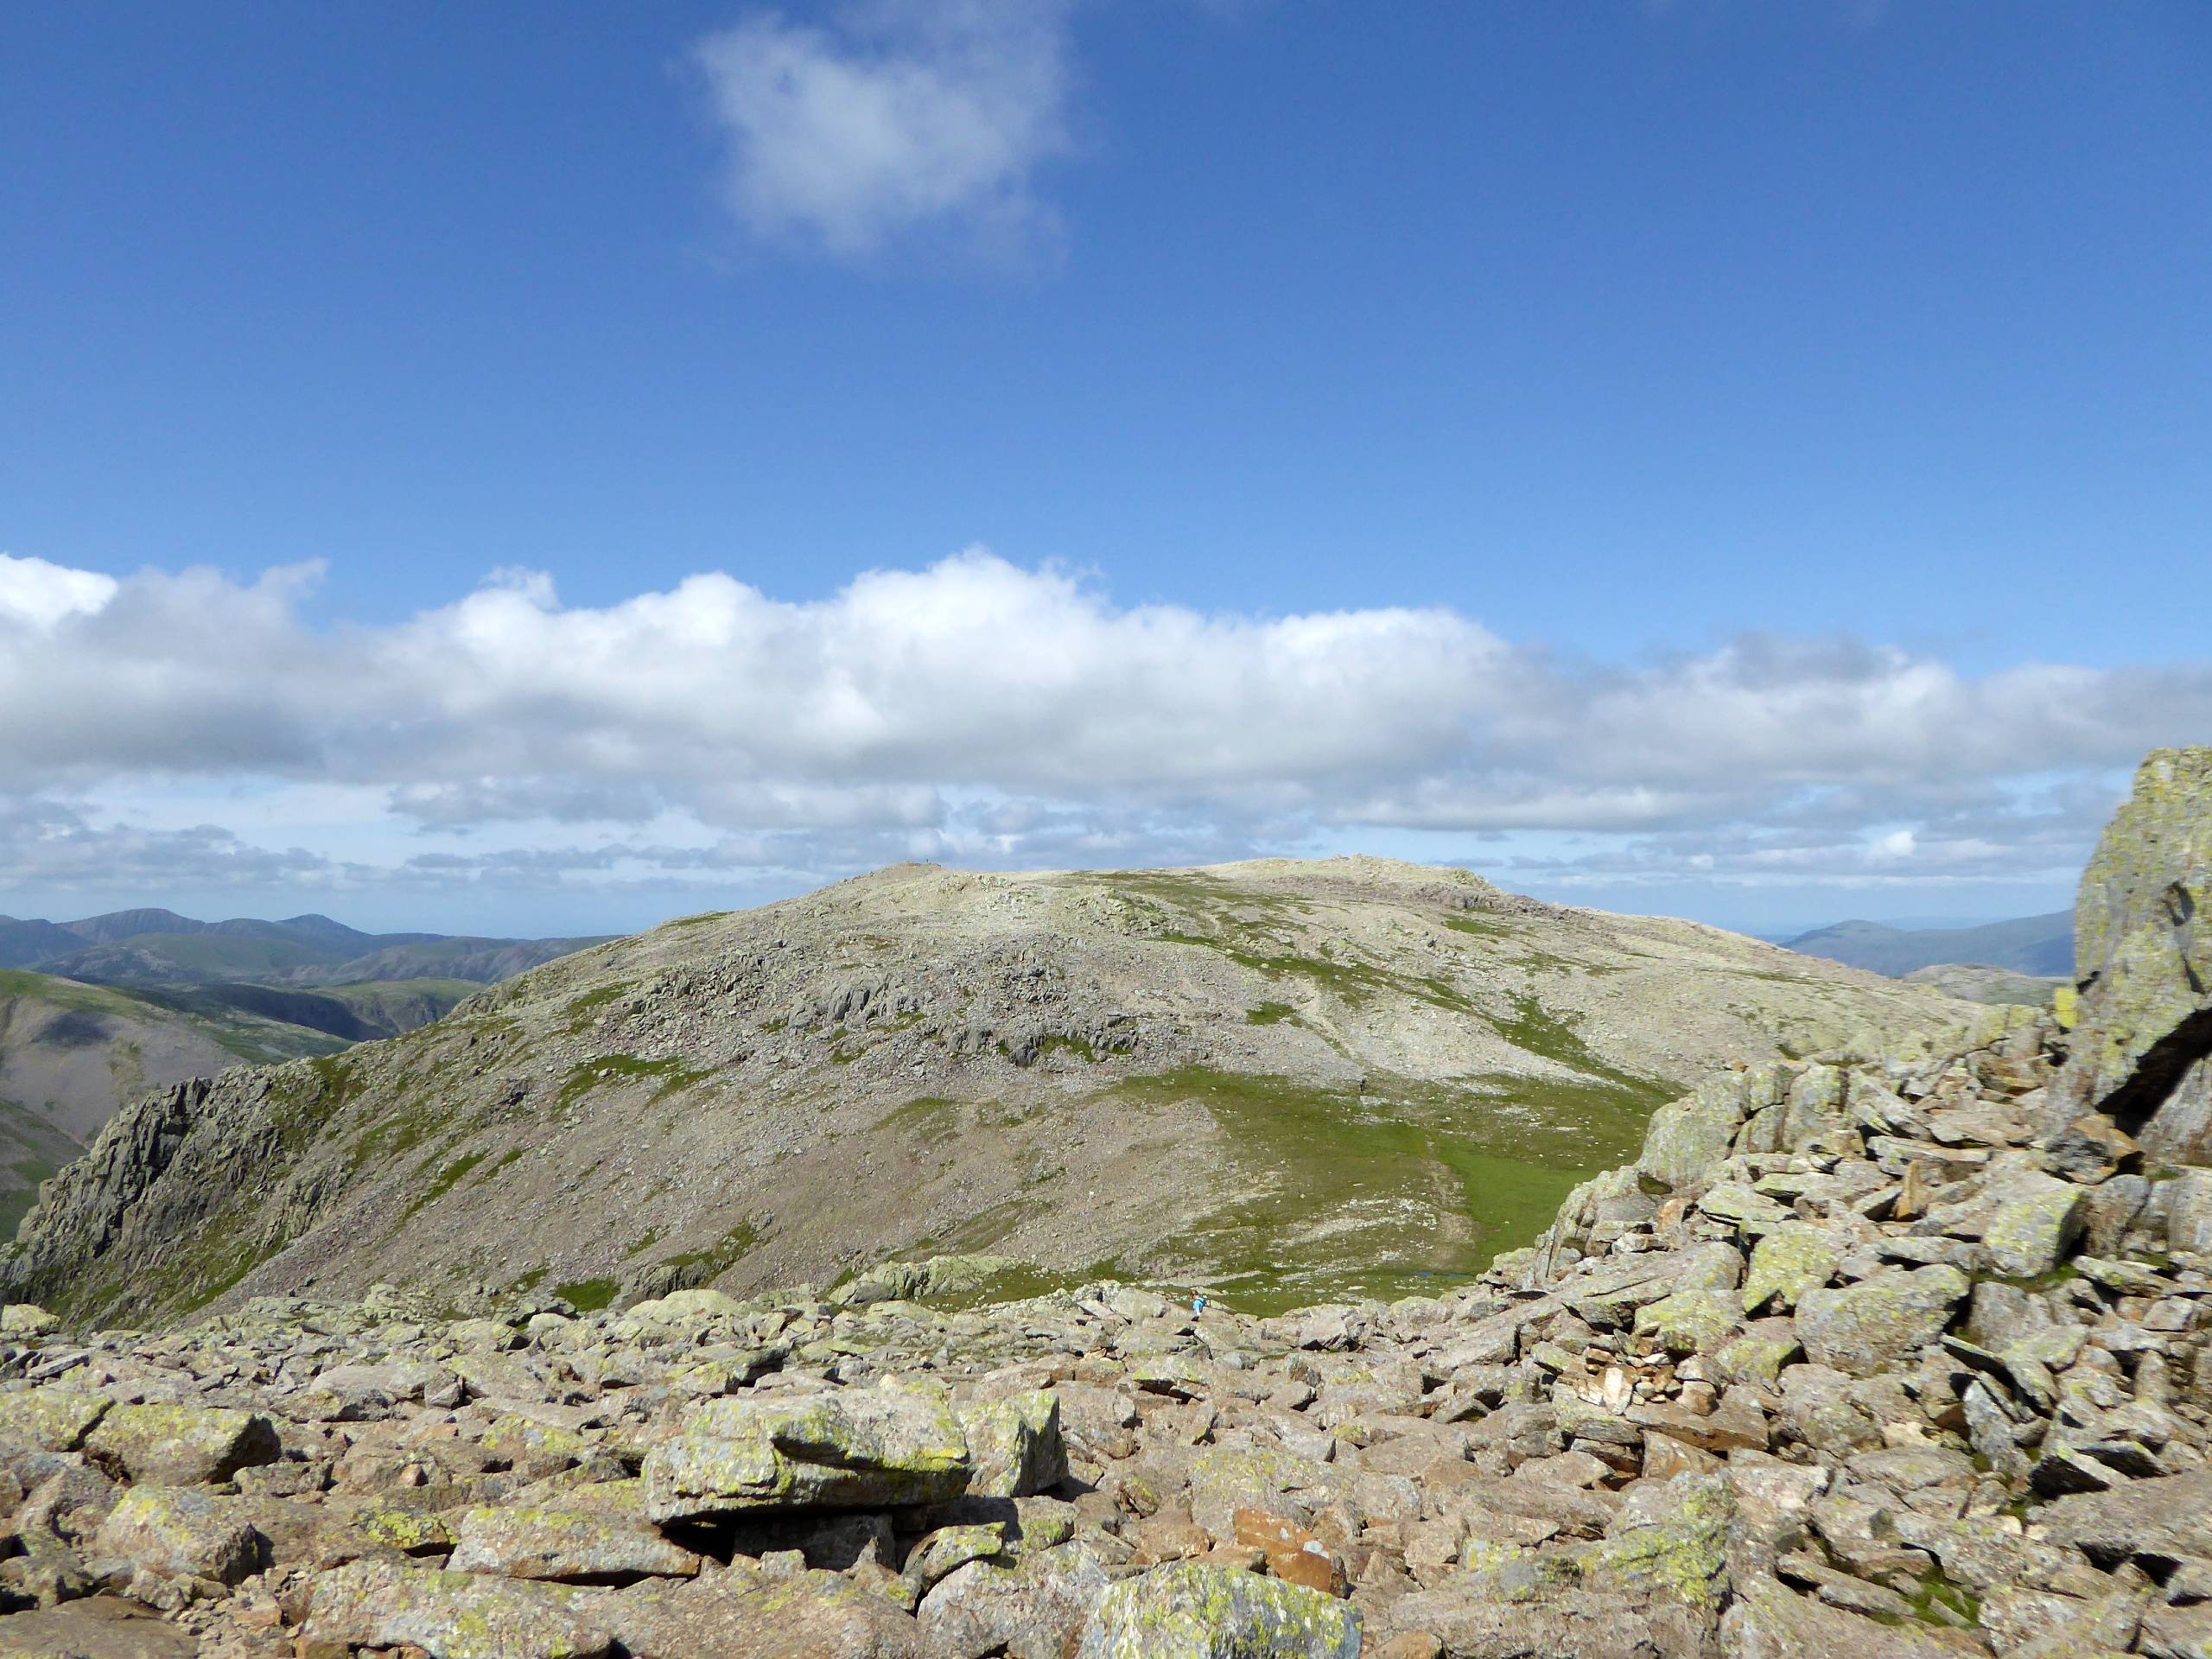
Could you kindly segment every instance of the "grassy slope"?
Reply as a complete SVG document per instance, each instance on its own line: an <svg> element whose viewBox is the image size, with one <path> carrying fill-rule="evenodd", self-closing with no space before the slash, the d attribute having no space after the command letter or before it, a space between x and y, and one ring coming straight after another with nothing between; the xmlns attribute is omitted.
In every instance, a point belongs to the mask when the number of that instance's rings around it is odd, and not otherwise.
<svg viewBox="0 0 2212 1659"><path fill-rule="evenodd" d="M38 1185L83 1149L35 1113L12 1102L0 1098L0 1241L12 1236L19 1222L35 1203Z"/></svg>

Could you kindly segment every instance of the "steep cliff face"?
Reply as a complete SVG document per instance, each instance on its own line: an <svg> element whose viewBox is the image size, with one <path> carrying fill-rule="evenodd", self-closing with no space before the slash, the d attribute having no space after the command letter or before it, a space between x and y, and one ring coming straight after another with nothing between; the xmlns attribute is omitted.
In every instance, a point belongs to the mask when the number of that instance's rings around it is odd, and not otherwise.
<svg viewBox="0 0 2212 1659"><path fill-rule="evenodd" d="M2111 823L2082 877L2077 910L2079 998L2070 1058L2057 1091L2065 1108L2103 1110L2158 1154L2198 1163L2212 1155L2212 747L2155 751L2138 772L2133 794Z"/></svg>
<svg viewBox="0 0 2212 1659"><path fill-rule="evenodd" d="M472 1000L433 1027L324 1060L230 1072L210 1088L151 1100L53 1184L4 1271L23 1294L133 1321L259 1291L415 1284L457 1297L535 1282L607 1296L710 1281L739 1290L838 1275L888 1255L991 1251L1064 1276L1103 1270L1179 1276L1275 1306L1350 1289L1402 1291L1475 1272L1497 1250L1535 1234L1576 1179L1631 1152L1652 1109L1726 1056L1807 1052L1868 1026L1924 1024L1964 1013L1944 997L1685 923L1567 910L1514 898L1463 872L1346 859L1179 871L1001 877L906 867L757 912L692 918L556 963Z"/></svg>

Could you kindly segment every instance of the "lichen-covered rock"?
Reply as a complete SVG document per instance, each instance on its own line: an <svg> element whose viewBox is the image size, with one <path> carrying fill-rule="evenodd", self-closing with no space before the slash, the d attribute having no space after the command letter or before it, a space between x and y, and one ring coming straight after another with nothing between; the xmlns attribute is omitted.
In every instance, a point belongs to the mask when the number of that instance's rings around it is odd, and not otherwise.
<svg viewBox="0 0 2212 1659"><path fill-rule="evenodd" d="M1363 1620L1349 1605L1321 1592L1243 1572L1196 1562L1181 1561L1116 1586L1102 1598L1082 1636L1077 1659L1357 1659L1361 1650Z"/></svg>
<svg viewBox="0 0 2212 1659"><path fill-rule="evenodd" d="M13 1341L32 1340L48 1335L60 1328L60 1322L57 1316L33 1303L10 1303L0 1306L0 1338Z"/></svg>
<svg viewBox="0 0 2212 1659"><path fill-rule="evenodd" d="M135 1481L182 1485L226 1479L242 1468L273 1462L281 1453L281 1444L269 1418L245 1410L173 1404L118 1405L105 1414L86 1439L86 1446L99 1456L121 1465Z"/></svg>
<svg viewBox="0 0 2212 1659"><path fill-rule="evenodd" d="M1605 1540L1591 1547L1579 1562L1584 1580L1591 1587L1639 1599L1671 1599L1703 1612L1717 1612L1725 1592L1727 1534L1735 1509L1725 1480L1712 1475L1688 1475L1664 1481L1645 1481L1636 1487L1630 1508L1614 1522Z"/></svg>
<svg viewBox="0 0 2212 1659"><path fill-rule="evenodd" d="M1789 1223L1775 1228L1758 1241L1751 1254L1741 1294L1741 1305L1745 1313L1792 1310L1805 1293L1825 1287L1834 1275L1841 1254L1830 1230L1802 1223Z"/></svg>
<svg viewBox="0 0 2212 1659"><path fill-rule="evenodd" d="M1958 1304L1966 1298L1971 1287L1965 1274L1951 1266L1932 1265L1909 1271L1885 1269L1849 1287L1808 1291L1800 1298L1795 1324L1809 1360L1854 1376L1871 1376L1887 1368L1912 1350L1934 1340L1947 1327Z"/></svg>
<svg viewBox="0 0 2212 1659"><path fill-rule="evenodd" d="M1029 1497L1055 1485L1068 1477L1067 1459L1062 1435L1058 1398L1050 1390L1030 1390L1000 1399L961 1406L957 1412L969 1452L973 1469L966 1490L972 1495L988 1497Z"/></svg>
<svg viewBox="0 0 2212 1659"><path fill-rule="evenodd" d="M947 1501L964 1492L973 1467L966 1438L943 1389L886 1388L802 1395L711 1399L691 1410L679 1435L652 1449L643 1463L649 1516L657 1522L757 1510L831 1509Z"/></svg>
<svg viewBox="0 0 2212 1659"><path fill-rule="evenodd" d="M1726 1155L1738 1129L1750 1114L1775 1099L1777 1078L1771 1068L1725 1076L1704 1083L1690 1094L1660 1109L1652 1117L1635 1168L1639 1179L1660 1192L1677 1191L1708 1181L1713 1166Z"/></svg>
<svg viewBox="0 0 2212 1659"><path fill-rule="evenodd" d="M1796 1594L1769 1578L1740 1587L1720 1627L1720 1650L1726 1659L1953 1659L1981 1650L1977 1647L1962 1648L1934 1630L1916 1630L1893 1618L1886 1622L1826 1605L1812 1596Z"/></svg>
<svg viewBox="0 0 2212 1659"><path fill-rule="evenodd" d="M517 1578L591 1583L618 1583L648 1576L688 1577L699 1572L702 1559L641 1522L579 1510L529 1505L474 1508L466 1513L454 1532L454 1548L448 1566L453 1571L491 1572Z"/></svg>
<svg viewBox="0 0 2212 1659"><path fill-rule="evenodd" d="M2154 751L2138 769L2133 794L2109 823L2082 878L2075 910L2076 973L2082 984L2068 1064L2053 1094L2059 1122L2084 1107L2106 1111L2156 1155L2179 1161L2212 1162L2212 747Z"/></svg>
<svg viewBox="0 0 2212 1659"><path fill-rule="evenodd" d="M0 1395L0 1422L8 1433L52 1452L75 1451L107 1413L112 1402L105 1395L57 1384Z"/></svg>
<svg viewBox="0 0 2212 1659"><path fill-rule="evenodd" d="M1981 1241L1982 1253L1991 1270L2005 1277L2034 1278L2052 1271L2080 1237L2086 1222L2087 1199L2081 1185L2034 1171L2020 1171L1986 1193L1992 1205Z"/></svg>
<svg viewBox="0 0 2212 1659"><path fill-rule="evenodd" d="M1731 1292L1694 1288L1681 1291L1648 1304L1637 1311L1635 1334L1669 1351L1683 1355L1719 1351L1736 1332L1740 1323L1740 1310Z"/></svg>
<svg viewBox="0 0 2212 1659"><path fill-rule="evenodd" d="M912 1620L888 1599L834 1574L810 1570L775 1578L741 1563L684 1581L649 1580L598 1596L592 1604L594 1616L607 1626L629 1659L936 1659Z"/></svg>
<svg viewBox="0 0 2212 1659"><path fill-rule="evenodd" d="M551 1586L511 1580L361 1560L325 1573L316 1581L305 1633L309 1641L372 1647L413 1645L436 1659L594 1659L612 1648L610 1634Z"/></svg>
<svg viewBox="0 0 2212 1659"><path fill-rule="evenodd" d="M980 1558L957 1568L936 1585L917 1609L919 1629L935 1653L977 1658L1002 1652L1010 1659L1062 1659L1111 1582L1103 1565L1086 1544L1069 1543L1027 1554L1012 1567Z"/></svg>
<svg viewBox="0 0 2212 1659"><path fill-rule="evenodd" d="M126 1560L136 1568L162 1577L191 1577L232 1585L261 1567L265 1542L245 1517L244 1500L213 1497L198 1489L143 1485L124 1494L99 1530L93 1545L98 1554Z"/></svg>

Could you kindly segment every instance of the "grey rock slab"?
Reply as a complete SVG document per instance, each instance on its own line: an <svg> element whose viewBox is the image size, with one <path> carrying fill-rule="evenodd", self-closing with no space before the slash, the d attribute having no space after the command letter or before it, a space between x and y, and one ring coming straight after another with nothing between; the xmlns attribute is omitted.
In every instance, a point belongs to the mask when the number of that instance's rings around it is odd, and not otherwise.
<svg viewBox="0 0 2212 1659"><path fill-rule="evenodd" d="M1967 1296L1970 1286L1966 1275L1950 1266L1933 1265L1909 1271L1885 1269L1847 1287L1808 1290L1799 1300L1796 1325L1809 1360L1853 1376L1867 1377L1890 1367L1910 1351L1937 1338L1949 1324L1954 1310Z"/></svg>
<svg viewBox="0 0 2212 1659"><path fill-rule="evenodd" d="M796 1395L716 1398L691 1408L677 1436L652 1448L643 1461L649 1517L658 1522L763 1510L863 1508L942 1502L959 1497L967 1489L972 1466L968 1440L949 1402L941 1390L877 1388Z"/></svg>
<svg viewBox="0 0 2212 1659"><path fill-rule="evenodd" d="M193 1637L181 1627L161 1619L139 1605L111 1596L74 1600L56 1607L0 1616L0 1655L8 1659L191 1659L199 1648Z"/></svg>
<svg viewBox="0 0 2212 1659"><path fill-rule="evenodd" d="M1317 1591L1238 1570L1196 1562L1178 1562L1115 1586L1102 1597L1082 1635L1076 1659L1359 1659L1363 1621L1348 1604Z"/></svg>
<svg viewBox="0 0 2212 1659"><path fill-rule="evenodd" d="M308 1640L378 1648L411 1644L437 1659L597 1659L609 1651L613 1641L607 1630L553 1587L518 1580L361 1560L335 1569L317 1580L304 1632Z"/></svg>
<svg viewBox="0 0 2212 1659"><path fill-rule="evenodd" d="M735 1566L685 1581L652 1580L596 1595L588 1603L592 1616L613 1632L628 1659L936 1659L913 1619L886 1599L836 1574L805 1570L779 1578L747 1567Z"/></svg>
<svg viewBox="0 0 2212 1659"><path fill-rule="evenodd" d="M134 1480L178 1485L224 1480L243 1468L276 1461L283 1447L268 1417L245 1410L177 1404L117 1405L106 1413L86 1440L86 1449L126 1469Z"/></svg>

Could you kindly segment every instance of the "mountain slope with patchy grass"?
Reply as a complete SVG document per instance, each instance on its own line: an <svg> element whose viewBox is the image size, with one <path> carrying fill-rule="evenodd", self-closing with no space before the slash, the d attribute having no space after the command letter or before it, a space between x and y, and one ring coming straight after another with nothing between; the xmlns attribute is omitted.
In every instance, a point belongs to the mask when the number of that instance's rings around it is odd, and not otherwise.
<svg viewBox="0 0 2212 1659"><path fill-rule="evenodd" d="M734 1288L830 1278L885 1256L991 1251L1062 1275L1103 1269L1204 1283L1254 1306L1452 1281L1535 1233L1575 1182L1631 1152L1653 1108L1719 1060L1824 1049L1859 1030L1959 1016L1948 999L1689 923L1567 910L1507 895L1468 874L1368 860L1260 862L1192 871L996 876L905 866L757 911L689 918L557 962L474 997L435 1027L333 1058L243 1072L147 1100L118 1120L32 1219L6 1270L31 1295L123 1318L279 1289L347 1290L384 1280L438 1290L544 1285L579 1304L711 1281Z"/></svg>
<svg viewBox="0 0 2212 1659"><path fill-rule="evenodd" d="M327 1034L217 1004L197 1009L169 1006L149 996L16 970L0 970L0 1236L28 1211L38 1184L76 1155L125 1103L152 1089L235 1066L336 1052L346 1043Z"/></svg>

